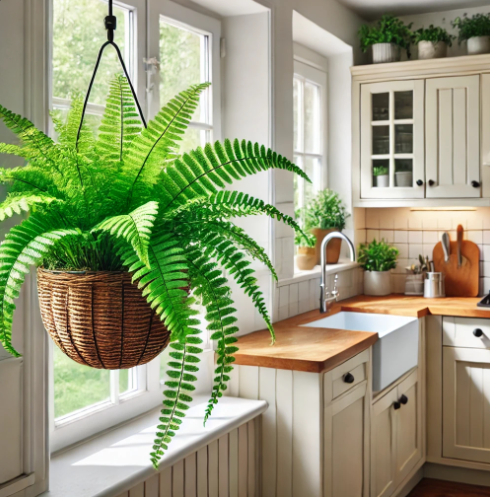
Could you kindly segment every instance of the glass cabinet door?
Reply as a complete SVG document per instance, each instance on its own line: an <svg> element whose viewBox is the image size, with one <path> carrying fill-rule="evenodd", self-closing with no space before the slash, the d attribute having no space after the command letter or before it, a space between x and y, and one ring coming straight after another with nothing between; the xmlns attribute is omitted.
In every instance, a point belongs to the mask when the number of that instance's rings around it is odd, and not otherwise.
<svg viewBox="0 0 490 497"><path fill-rule="evenodd" d="M424 148L423 99L424 85L423 81L401 81L397 82L366 84L361 86L361 197L366 198L424 198Z"/></svg>

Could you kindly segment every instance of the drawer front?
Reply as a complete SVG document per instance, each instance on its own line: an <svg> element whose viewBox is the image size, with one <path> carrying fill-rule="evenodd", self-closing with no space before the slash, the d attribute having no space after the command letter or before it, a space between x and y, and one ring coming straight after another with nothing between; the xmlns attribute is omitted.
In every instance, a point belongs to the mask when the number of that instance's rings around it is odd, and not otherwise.
<svg viewBox="0 0 490 497"><path fill-rule="evenodd" d="M367 376L367 370L369 359L369 351L364 351L331 371L331 383L332 387L331 392L331 400L334 400L352 389L357 385L366 380Z"/></svg>
<svg viewBox="0 0 490 497"><path fill-rule="evenodd" d="M447 346L486 349L490 349L490 319L453 317L443 317L443 345Z"/></svg>

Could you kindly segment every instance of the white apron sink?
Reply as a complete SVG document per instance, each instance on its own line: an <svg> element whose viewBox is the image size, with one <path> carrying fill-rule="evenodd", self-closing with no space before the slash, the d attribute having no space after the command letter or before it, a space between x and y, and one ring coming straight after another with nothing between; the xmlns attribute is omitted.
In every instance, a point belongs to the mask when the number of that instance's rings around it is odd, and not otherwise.
<svg viewBox="0 0 490 497"><path fill-rule="evenodd" d="M373 346L373 392L381 391L418 364L419 333L418 318L379 314L348 312L341 312L307 324L302 326L378 333L379 339Z"/></svg>

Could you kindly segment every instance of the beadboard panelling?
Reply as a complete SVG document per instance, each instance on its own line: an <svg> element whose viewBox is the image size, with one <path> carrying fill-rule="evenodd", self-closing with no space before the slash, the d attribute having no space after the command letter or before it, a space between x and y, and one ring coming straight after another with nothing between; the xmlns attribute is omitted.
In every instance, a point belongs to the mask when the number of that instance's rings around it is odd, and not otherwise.
<svg viewBox="0 0 490 497"><path fill-rule="evenodd" d="M170 467L166 468L121 494L117 497L259 497L257 490L258 474L257 432L257 423L260 423L260 418L256 418L214 441Z"/></svg>

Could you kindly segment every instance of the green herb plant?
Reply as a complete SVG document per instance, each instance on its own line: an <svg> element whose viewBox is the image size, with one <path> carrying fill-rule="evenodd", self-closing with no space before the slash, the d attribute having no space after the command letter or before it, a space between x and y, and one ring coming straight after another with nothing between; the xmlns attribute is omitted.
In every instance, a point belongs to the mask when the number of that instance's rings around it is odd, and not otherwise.
<svg viewBox="0 0 490 497"><path fill-rule="evenodd" d="M428 28L421 28L415 31L412 38L413 43L416 44L422 41L429 41L435 44L438 42L442 42L447 44L448 46L452 46L452 42L456 37L448 33L445 29L440 27L436 27L431 24Z"/></svg>
<svg viewBox="0 0 490 497"><path fill-rule="evenodd" d="M232 221L236 218L265 214L301 231L293 219L261 200L228 188L233 181L273 168L291 171L310 181L300 168L271 150L248 141L219 141L183 154L179 154L179 145L207 84L194 85L171 99L145 128L141 124L127 79L118 75L111 83L102 123L97 136L84 124L77 139L83 104L82 99L75 99L66 122L54 119L55 128L60 140L56 143L26 119L0 106L0 120L19 137L20 145L0 144L0 153L15 155L28 161L23 167L0 168L0 183L9 185L9 196L0 206L0 221L28 211L30 215L9 231L0 247L0 340L4 348L14 356L20 356L11 343L15 301L31 265L60 270L128 271L171 334L171 352L160 422L150 457L156 467L182 422L192 398L202 343L195 304L201 304L206 310L205 320L212 339L217 342L217 364L211 396L205 414L206 421L226 388L237 348L235 334L238 330L236 313L225 271L251 299L274 337L274 332L264 299L251 266L250 257L259 260L277 277L266 251Z"/></svg>
<svg viewBox="0 0 490 497"><path fill-rule="evenodd" d="M378 242L374 240L368 244L360 244L359 251L358 261L362 268L367 271L387 271L396 267L396 261L399 251L394 247L382 240Z"/></svg>
<svg viewBox="0 0 490 497"><path fill-rule="evenodd" d="M389 167L385 166L374 166L373 169L373 175L376 176L388 175L389 173Z"/></svg>
<svg viewBox="0 0 490 497"><path fill-rule="evenodd" d="M295 236L295 245L298 247L306 247L311 248L315 247L316 242L316 238L314 235L305 233L306 234L299 233L297 232Z"/></svg>
<svg viewBox="0 0 490 497"><path fill-rule="evenodd" d="M410 45L412 37L411 28L412 24L406 25L397 17L390 15L383 15L379 21L374 25L362 25L358 32L360 42L360 46L363 52L366 52L369 47L375 44L382 43L392 43L407 50L408 58L410 55Z"/></svg>
<svg viewBox="0 0 490 497"><path fill-rule="evenodd" d="M490 13L488 14L476 14L469 18L466 13L461 17L457 17L451 24L459 30L458 41L460 43L473 37L486 36L490 36Z"/></svg>

